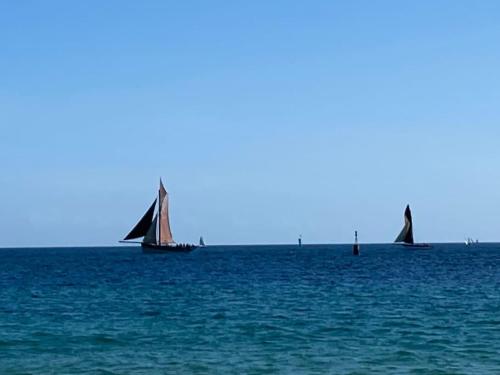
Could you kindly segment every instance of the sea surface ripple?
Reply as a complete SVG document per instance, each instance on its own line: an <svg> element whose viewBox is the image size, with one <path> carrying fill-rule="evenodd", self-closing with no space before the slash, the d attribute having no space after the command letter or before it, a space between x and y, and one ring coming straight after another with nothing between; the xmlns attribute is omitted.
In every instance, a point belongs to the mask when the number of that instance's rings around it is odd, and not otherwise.
<svg viewBox="0 0 500 375"><path fill-rule="evenodd" d="M348 245L280 246L235 246L207 247L188 254L146 255L137 247L0 249L0 374L331 374L500 374L500 244L482 244L466 247L460 244L439 244L427 251L409 251L393 245L364 245L360 257L353 257Z"/></svg>

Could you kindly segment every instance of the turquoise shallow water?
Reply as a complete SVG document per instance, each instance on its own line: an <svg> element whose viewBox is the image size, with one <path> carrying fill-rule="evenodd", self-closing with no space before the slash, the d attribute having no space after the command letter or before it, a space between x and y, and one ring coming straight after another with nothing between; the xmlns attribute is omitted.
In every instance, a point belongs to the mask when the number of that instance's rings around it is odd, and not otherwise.
<svg viewBox="0 0 500 375"><path fill-rule="evenodd" d="M351 257L349 246L274 246L208 247L189 254L145 255L137 248L0 249L0 374L154 374L158 373L213 374L303 374L316 373L347 374L500 374L500 245L482 244L472 247L458 245L435 245L431 251L408 251L392 245L363 245L361 257Z"/></svg>

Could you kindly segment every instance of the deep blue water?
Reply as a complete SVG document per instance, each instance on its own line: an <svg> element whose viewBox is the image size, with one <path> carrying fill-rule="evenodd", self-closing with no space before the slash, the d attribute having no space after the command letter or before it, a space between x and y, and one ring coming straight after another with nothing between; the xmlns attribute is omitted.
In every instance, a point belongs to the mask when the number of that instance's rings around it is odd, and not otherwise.
<svg viewBox="0 0 500 375"><path fill-rule="evenodd" d="M410 251L391 245L364 245L360 257L350 256L350 246L266 246L208 247L189 254L146 255L137 248L78 248L0 249L0 374L152 374L161 373L204 374L303 374L315 373L346 374L500 374L500 245L485 244L469 247L458 245L436 245L430 251Z"/></svg>

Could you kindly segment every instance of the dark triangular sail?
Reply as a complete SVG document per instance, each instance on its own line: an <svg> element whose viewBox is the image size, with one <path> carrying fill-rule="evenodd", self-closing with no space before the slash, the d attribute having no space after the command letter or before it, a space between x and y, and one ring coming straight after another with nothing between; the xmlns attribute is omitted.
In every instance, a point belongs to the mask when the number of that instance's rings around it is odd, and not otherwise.
<svg viewBox="0 0 500 375"><path fill-rule="evenodd" d="M157 230L158 214L156 214L145 236L144 235L143 243L150 244L157 244Z"/></svg>
<svg viewBox="0 0 500 375"><path fill-rule="evenodd" d="M405 224L401 232L396 239L395 242L403 242L409 244L414 244L412 221L411 211L409 205L407 205L404 215L405 220Z"/></svg>
<svg viewBox="0 0 500 375"><path fill-rule="evenodd" d="M131 231L123 240L129 240L145 236L149 229L153 220L153 217L156 203L156 199L144 215L136 225Z"/></svg>

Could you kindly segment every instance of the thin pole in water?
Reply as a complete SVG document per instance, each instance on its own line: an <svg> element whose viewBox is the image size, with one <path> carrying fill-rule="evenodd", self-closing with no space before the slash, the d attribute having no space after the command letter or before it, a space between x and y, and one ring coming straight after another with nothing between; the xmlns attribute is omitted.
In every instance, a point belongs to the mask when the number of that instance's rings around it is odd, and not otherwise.
<svg viewBox="0 0 500 375"><path fill-rule="evenodd" d="M359 254L359 250L358 237L358 233L356 229L355 234L355 241L353 245L353 254L354 256L358 256Z"/></svg>

